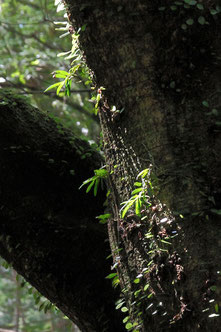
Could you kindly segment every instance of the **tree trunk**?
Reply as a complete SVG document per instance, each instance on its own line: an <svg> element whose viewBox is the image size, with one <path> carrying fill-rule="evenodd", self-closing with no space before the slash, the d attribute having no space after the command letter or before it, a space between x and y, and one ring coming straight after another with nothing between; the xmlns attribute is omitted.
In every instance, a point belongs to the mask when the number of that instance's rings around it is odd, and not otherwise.
<svg viewBox="0 0 221 332"><path fill-rule="evenodd" d="M101 191L95 199L92 194L85 195L85 190L78 189L82 182L93 174L93 170L100 167L101 159L100 155L91 149L86 142L78 139L70 132L59 126L46 114L30 106L20 97L13 97L11 93L1 90L0 115L0 212L1 219L0 228L0 254L22 275L45 296L59 307L83 331L116 331L121 321L120 314L116 315L114 304L118 292L113 292L110 282L104 278L110 273L109 261L105 258L110 254L106 230L94 218L103 212L103 204L106 195Z"/></svg>
<svg viewBox="0 0 221 332"><path fill-rule="evenodd" d="M99 1L82 1L66 0L70 20L76 30L83 26L87 27L80 35L80 43L99 90L100 85L106 88L102 93L99 114L103 132L106 163L110 173L109 180L113 218L109 222L108 228L112 251L129 315L126 328L136 331L218 331L220 324L219 307L221 299L220 270L220 187L220 91L221 87L220 74L220 8L215 1L181 1L172 5L168 2L140 0L129 2L125 0ZM144 205L141 212L136 215L132 207L123 219L120 213L121 203L129 199L139 172L149 168L149 183L153 182L153 193L148 191L150 206Z"/></svg>

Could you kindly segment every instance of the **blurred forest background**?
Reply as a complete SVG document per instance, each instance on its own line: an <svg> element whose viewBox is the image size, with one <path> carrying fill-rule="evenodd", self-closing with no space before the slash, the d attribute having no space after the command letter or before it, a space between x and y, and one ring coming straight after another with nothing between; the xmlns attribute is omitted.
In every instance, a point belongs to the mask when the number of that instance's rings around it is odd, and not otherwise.
<svg viewBox="0 0 221 332"><path fill-rule="evenodd" d="M72 35L69 30L66 14L60 2L56 0L0 0L0 88L8 88L19 94L28 96L31 104L46 112L55 119L58 125L62 124L95 146L99 145L100 135L98 120L93 112L93 105L90 101L91 95L91 88L88 76L82 72L76 73L76 79L72 81L71 94L69 98L62 92L56 96L56 91L52 90L44 93L45 88L59 81L53 77L53 71L58 70L68 71L73 60L70 51L72 47ZM15 271L0 260L0 328L8 329L18 332L23 331L27 332L36 331L52 332L61 331L79 331L63 314L20 277Z"/></svg>
<svg viewBox="0 0 221 332"><path fill-rule="evenodd" d="M66 14L63 7L59 5L60 0L42 0L38 1L32 0L0 0L0 87L9 88L16 91L20 94L29 95L31 103L40 109L46 111L59 122L73 130L81 136L90 140L99 140L99 129L98 120L93 113L93 104L89 101L91 97L91 87L88 80L88 76L78 70L75 80L72 81L71 96L67 97L61 92L57 97L55 89L44 93L45 89L60 80L54 78L52 73L56 70L69 70L74 57L70 54L72 46L72 35L69 31Z"/></svg>
<svg viewBox="0 0 221 332"><path fill-rule="evenodd" d="M37 331L52 332L77 332L80 330L54 306L42 296L22 278L1 259L0 274L0 332L2 328L6 331L27 332Z"/></svg>

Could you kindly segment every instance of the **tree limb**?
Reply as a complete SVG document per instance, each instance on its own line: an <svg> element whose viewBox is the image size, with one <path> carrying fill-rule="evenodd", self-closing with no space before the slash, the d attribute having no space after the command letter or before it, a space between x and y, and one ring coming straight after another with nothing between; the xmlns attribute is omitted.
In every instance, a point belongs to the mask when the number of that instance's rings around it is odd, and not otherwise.
<svg viewBox="0 0 221 332"><path fill-rule="evenodd" d="M114 300L115 296L110 283L105 277L109 272L109 262L105 259L109 253L106 230L95 221L95 217L102 213L105 195L101 191L95 199L92 194L86 195L84 190L78 189L83 180L92 175L93 170L101 165L101 158L99 154L93 151L87 143L77 138L70 132L60 127L45 114L27 104L22 97L14 97L8 92L1 91L0 112L0 214L1 218L0 229L0 254L22 275L45 296L54 303L72 320L84 331L104 331L106 327L108 331L120 331L117 313L114 308Z"/></svg>

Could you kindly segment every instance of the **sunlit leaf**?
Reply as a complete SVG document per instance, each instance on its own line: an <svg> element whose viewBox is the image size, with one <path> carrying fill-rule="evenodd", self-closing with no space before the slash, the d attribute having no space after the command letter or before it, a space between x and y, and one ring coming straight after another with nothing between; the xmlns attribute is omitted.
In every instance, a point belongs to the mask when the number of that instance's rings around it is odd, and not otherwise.
<svg viewBox="0 0 221 332"><path fill-rule="evenodd" d="M60 82L60 84L57 89L56 92L58 96L61 89L65 83L65 79L64 81Z"/></svg>
<svg viewBox="0 0 221 332"><path fill-rule="evenodd" d="M130 201L124 208L121 215L122 215L122 218L124 218L127 212L132 205L133 207L134 201Z"/></svg>
<svg viewBox="0 0 221 332"><path fill-rule="evenodd" d="M94 190L94 196L96 196L97 195L98 187L100 180L98 177L95 181Z"/></svg>
<svg viewBox="0 0 221 332"><path fill-rule="evenodd" d="M128 322L125 327L126 327L127 330L131 329L133 327L132 323Z"/></svg>
<svg viewBox="0 0 221 332"><path fill-rule="evenodd" d="M106 275L106 279L111 279L115 277L116 275L117 277L117 273L113 273L109 274L107 277Z"/></svg>
<svg viewBox="0 0 221 332"><path fill-rule="evenodd" d="M88 187L87 186L86 193L88 193L90 191L94 184L95 180L91 181L91 182Z"/></svg>
<svg viewBox="0 0 221 332"><path fill-rule="evenodd" d="M138 188L134 190L133 190L131 194L132 195L134 195L142 191L144 189L142 188Z"/></svg>

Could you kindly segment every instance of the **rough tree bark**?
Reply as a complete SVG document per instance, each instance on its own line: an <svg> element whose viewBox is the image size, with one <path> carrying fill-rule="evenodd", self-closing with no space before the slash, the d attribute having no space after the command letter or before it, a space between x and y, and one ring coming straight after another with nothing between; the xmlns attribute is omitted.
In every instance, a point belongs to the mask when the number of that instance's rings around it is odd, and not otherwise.
<svg viewBox="0 0 221 332"><path fill-rule="evenodd" d="M103 226L99 225L95 217L103 212L104 193L100 193L96 199L90 194L86 195L84 190L78 189L82 182L93 174L93 170L100 167L101 161L100 155L91 149L87 143L77 138L70 132L59 126L47 115L30 106L20 97L15 97L11 93L0 90L0 98L0 208L0 254L22 275L45 296L58 306L67 316L77 324L82 331L116 331L120 326L120 315L116 316L114 305L116 295L113 291L111 284L105 277L110 273L110 263L106 258L109 254L108 236Z"/></svg>
<svg viewBox="0 0 221 332"><path fill-rule="evenodd" d="M99 113L103 132L106 163L110 173L109 184L112 192L111 201L113 217L108 226L113 256L117 256L117 268L130 316L130 322L137 331L218 331L220 327L220 317L218 313L221 298L220 275L220 130L220 53L221 25L218 1L209 0L195 1L182 1L172 4L168 1L137 0L133 1L119 0L105 1L97 0L83 1L66 0L70 21L76 29L86 25L86 29L80 34L80 43L98 88L102 86L106 88L103 94ZM151 197L152 207L143 211L142 217L147 219L141 220L131 211L123 221L119 212L123 201L129 197L138 173L143 169L151 167L157 183L154 196ZM178 235L169 241L173 244L163 246L162 240L173 234ZM140 279L139 285L133 282L138 274ZM123 249L118 255L114 254L119 247ZM145 285L149 285L148 291L144 290ZM147 232L153 237L147 239Z"/></svg>

